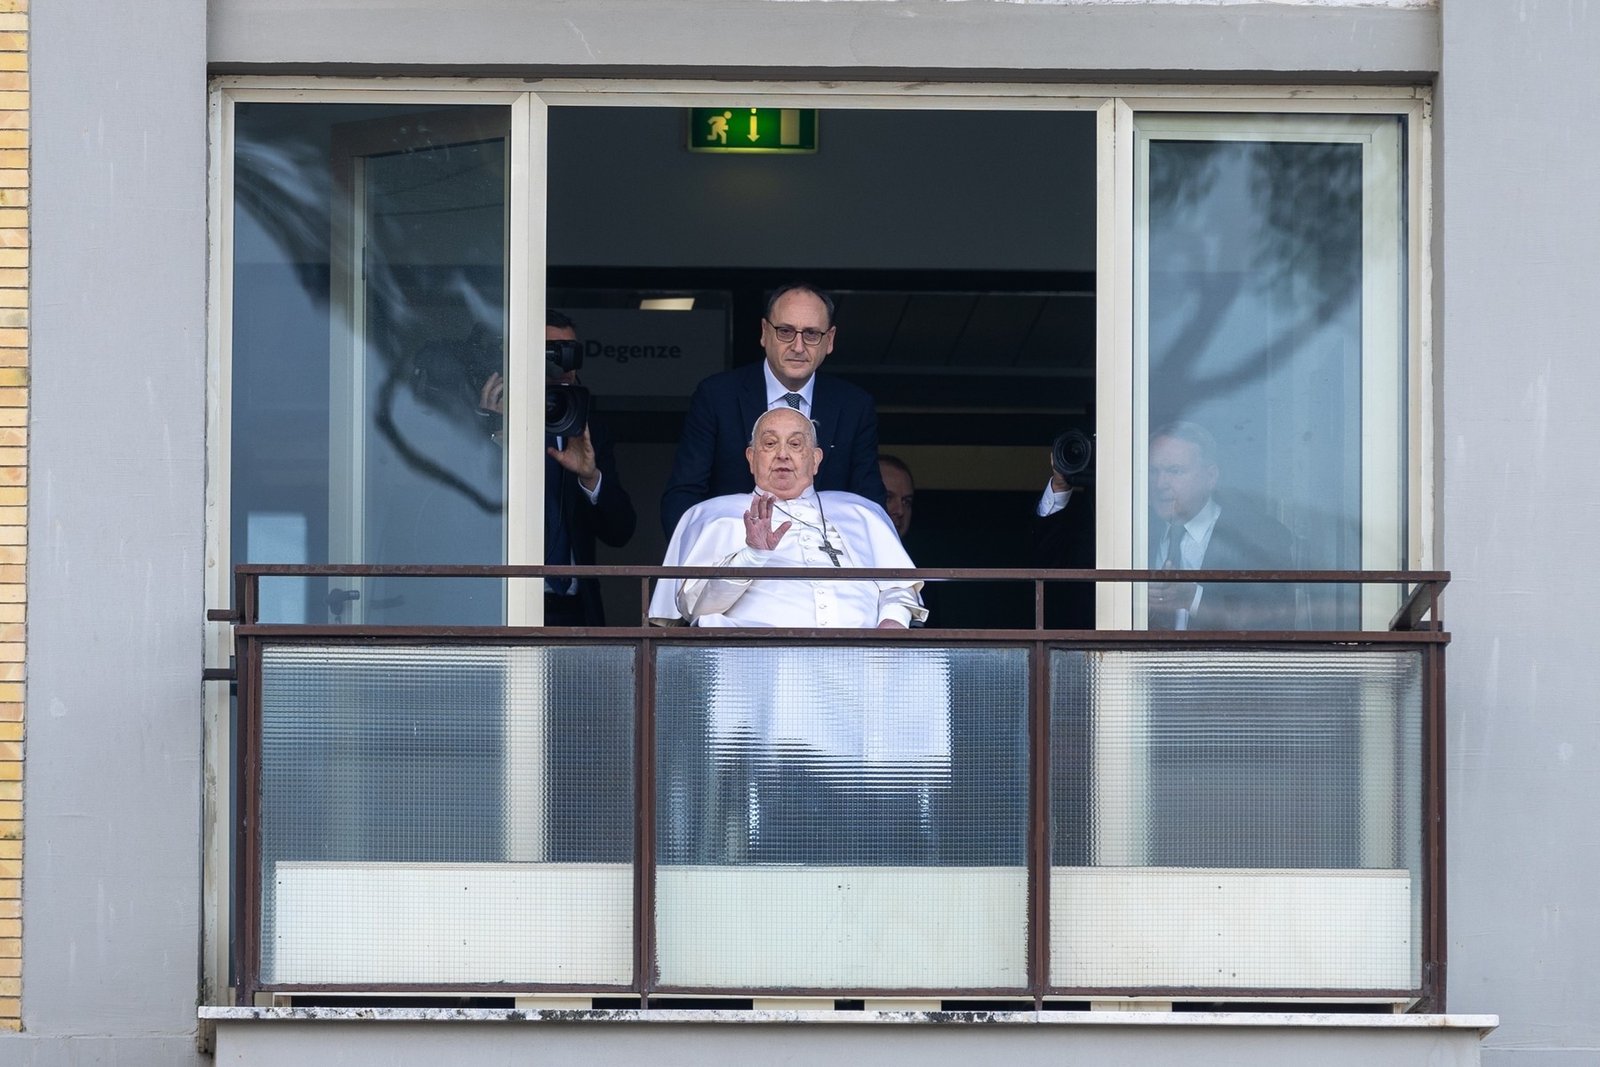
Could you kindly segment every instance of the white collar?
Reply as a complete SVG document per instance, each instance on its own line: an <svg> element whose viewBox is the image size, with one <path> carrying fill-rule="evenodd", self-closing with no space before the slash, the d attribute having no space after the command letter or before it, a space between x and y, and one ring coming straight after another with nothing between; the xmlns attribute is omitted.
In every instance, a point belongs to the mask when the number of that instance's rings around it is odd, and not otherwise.
<svg viewBox="0 0 1600 1067"><path fill-rule="evenodd" d="M783 506L804 505L813 508L819 507L819 501L814 483L804 490L799 496L786 500L773 496L772 498L775 506ZM752 500L764 492L758 488L752 491Z"/></svg>
<svg viewBox="0 0 1600 1067"><path fill-rule="evenodd" d="M1186 533L1194 540L1197 545L1204 546L1208 544L1211 533L1220 515L1220 507L1213 498L1208 498L1206 504L1190 519L1182 525Z"/></svg>
<svg viewBox="0 0 1600 1067"><path fill-rule="evenodd" d="M798 392L804 403L804 413L810 418L813 407L813 397L815 381L815 372L810 376L799 390L791 390L778 381L772 371L769 363L763 358L761 366L766 386L766 400L768 409L783 401L783 397L790 392Z"/></svg>

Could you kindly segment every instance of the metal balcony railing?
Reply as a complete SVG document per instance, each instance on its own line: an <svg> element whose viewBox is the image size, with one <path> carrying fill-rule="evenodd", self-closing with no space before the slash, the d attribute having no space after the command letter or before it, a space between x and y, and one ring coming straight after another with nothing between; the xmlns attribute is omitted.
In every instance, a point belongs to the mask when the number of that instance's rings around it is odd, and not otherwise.
<svg viewBox="0 0 1600 1067"><path fill-rule="evenodd" d="M1043 629L1046 582L1137 582L1174 577L1151 571L852 571L842 576L1033 582L1036 629L878 631L275 624L258 621L262 579L397 576L522 580L579 574L637 581L732 571L644 568L243 566L237 568L233 621L237 643L235 966L241 1003L264 991L628 995L959 997L1369 998L1443 1005L1442 715L1445 632L1432 617L1446 573L1184 572L1186 580L1400 585L1406 594L1388 631L1155 633ZM826 576L814 571L762 571L762 578Z"/></svg>

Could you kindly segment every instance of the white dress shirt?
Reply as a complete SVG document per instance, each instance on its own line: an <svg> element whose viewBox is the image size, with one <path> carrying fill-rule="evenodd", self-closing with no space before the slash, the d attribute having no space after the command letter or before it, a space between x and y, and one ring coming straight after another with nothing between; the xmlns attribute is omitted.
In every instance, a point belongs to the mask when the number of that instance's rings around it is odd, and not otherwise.
<svg viewBox="0 0 1600 1067"><path fill-rule="evenodd" d="M1053 487L1052 482L1048 481L1036 508L1037 517L1043 518L1048 517L1064 509L1069 502L1073 490L1070 486L1066 491L1057 492Z"/></svg>
<svg viewBox="0 0 1600 1067"><path fill-rule="evenodd" d="M1190 570L1201 569L1220 511L1214 499L1208 499L1205 505L1191 518L1181 525L1170 524L1160 543L1162 549L1152 557L1151 566L1159 568L1170 558L1178 564L1179 569ZM1193 599L1188 607L1180 610L1176 628L1182 630L1188 629L1188 618L1198 610L1205 590L1203 585L1196 584ZM1175 549L1168 542L1175 531L1180 531L1180 543Z"/></svg>
<svg viewBox="0 0 1600 1067"><path fill-rule="evenodd" d="M1220 508L1213 499L1208 499L1205 505L1195 515L1182 525L1183 534L1178 554L1174 556L1171 546L1166 543L1172 532L1170 524L1162 539L1160 553L1152 559L1152 566L1158 567L1170 558L1179 563L1181 569L1201 569L1215 525L1220 515Z"/></svg>
<svg viewBox="0 0 1600 1067"><path fill-rule="evenodd" d="M815 373L798 390L791 390L778 381L767 362L763 361L762 367L766 388L767 409L789 406L783 397L790 392L798 393L801 398L801 405L798 410L808 419L814 419L812 399L814 393Z"/></svg>

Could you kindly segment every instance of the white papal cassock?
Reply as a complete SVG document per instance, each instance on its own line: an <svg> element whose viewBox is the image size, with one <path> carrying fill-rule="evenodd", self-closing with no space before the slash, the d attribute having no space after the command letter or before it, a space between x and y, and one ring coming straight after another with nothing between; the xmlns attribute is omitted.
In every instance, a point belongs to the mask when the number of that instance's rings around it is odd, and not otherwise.
<svg viewBox="0 0 1600 1067"><path fill-rule="evenodd" d="M708 691L708 728L716 744L750 745L771 755L802 750L823 758L835 774L850 775L856 768L918 767L928 772L949 759L949 668L942 651L923 649L822 650L799 647L718 649ZM853 493L809 490L792 501L775 501L771 524L792 523L776 549L768 551L747 547L743 517L755 497L741 494L714 498L692 507L681 519L667 548L665 566L807 567L819 570L819 580L662 579L651 597L651 622L664 625L685 619L700 627L796 627L873 628L884 618L905 624L926 619L917 581L827 580L847 568L913 568L884 509ZM828 545L842 552L837 569L824 549L824 527Z"/></svg>
<svg viewBox="0 0 1600 1067"><path fill-rule="evenodd" d="M824 515L828 545L841 552L840 567L908 568L913 567L884 509L851 492L807 490L795 500L774 502L772 523L775 528L787 520L792 525L773 551L748 547L743 516L756 498L752 495L727 495L704 501L687 511L674 531L663 565L667 566L806 567L835 570L824 548ZM824 627L871 628L887 617L904 625L927 617L918 595L920 581L831 581L691 579L683 582L662 580L655 591L650 608L651 621L660 624L685 619L701 627Z"/></svg>

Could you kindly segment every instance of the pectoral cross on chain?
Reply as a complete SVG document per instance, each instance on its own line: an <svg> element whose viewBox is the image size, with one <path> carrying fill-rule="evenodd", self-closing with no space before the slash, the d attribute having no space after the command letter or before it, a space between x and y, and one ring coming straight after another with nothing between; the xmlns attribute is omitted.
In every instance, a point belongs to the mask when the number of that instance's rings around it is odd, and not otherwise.
<svg viewBox="0 0 1600 1067"><path fill-rule="evenodd" d="M820 550L828 555L833 565L837 568L841 567L840 559L843 553L841 549L835 547L824 537L820 546Z"/></svg>

